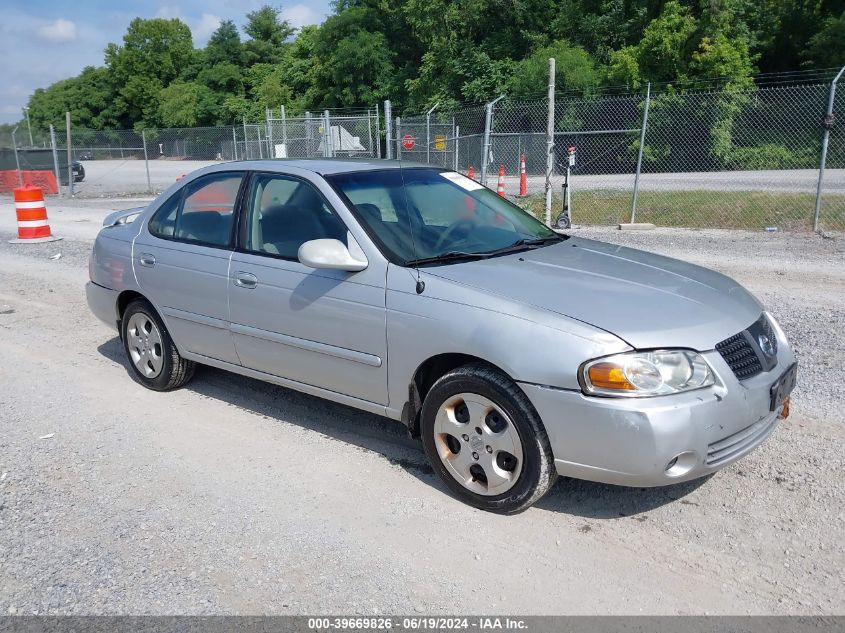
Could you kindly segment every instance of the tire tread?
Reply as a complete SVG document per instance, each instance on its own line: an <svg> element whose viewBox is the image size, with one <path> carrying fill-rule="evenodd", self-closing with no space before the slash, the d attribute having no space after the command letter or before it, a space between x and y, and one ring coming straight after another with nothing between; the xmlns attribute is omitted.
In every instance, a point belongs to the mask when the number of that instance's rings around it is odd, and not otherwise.
<svg viewBox="0 0 845 633"><path fill-rule="evenodd" d="M430 395L440 386L453 381L470 380L478 380L485 383L504 398L524 416L531 430L533 438L524 438L535 442L540 454L537 483L524 494L518 496L510 495L503 498L480 502L467 493L463 499L475 507L503 514L518 514L535 503L547 493L557 479L553 454L545 428L537 412L527 396L512 379L496 368L486 363L471 363L452 370L440 377L429 390ZM439 472L436 464L434 469Z"/></svg>
<svg viewBox="0 0 845 633"><path fill-rule="evenodd" d="M162 344L169 359L165 363L165 369L170 369L167 373L167 380L163 382L159 380L160 376L155 379L151 380L138 374L130 360L130 366L133 374L144 386L157 391L168 391L178 389L192 379L196 369L196 363L182 357L179 353L161 318L148 300L139 298L130 302L124 311L121 323L121 329L126 327L122 324L127 321L128 317L136 311L142 311L148 314L155 320L162 336ZM125 340L125 330L122 330L122 335ZM124 340L124 348L126 344Z"/></svg>

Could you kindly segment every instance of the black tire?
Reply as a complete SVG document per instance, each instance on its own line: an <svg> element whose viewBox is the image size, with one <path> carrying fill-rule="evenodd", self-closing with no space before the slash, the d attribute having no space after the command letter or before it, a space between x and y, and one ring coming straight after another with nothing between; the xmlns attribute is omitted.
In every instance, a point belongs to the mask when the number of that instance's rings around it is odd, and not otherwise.
<svg viewBox="0 0 845 633"><path fill-rule="evenodd" d="M194 375L196 364L192 361L182 358L172 340L163 322L151 304L143 299L136 299L128 305L121 319L121 337L131 372L138 382L151 390L160 391L167 391L176 389L187 383ZM162 360L162 366L160 372L153 377L148 377L137 367L130 350L129 324L135 314L144 315L154 323L160 333L161 345L160 355Z"/></svg>
<svg viewBox="0 0 845 633"><path fill-rule="evenodd" d="M524 511L547 493L557 479L553 455L544 426L532 404L522 390L507 376L493 367L482 363L464 365L449 372L437 380L426 395L421 412L421 433L425 451L434 470L456 497L468 504L480 509L501 514L514 514ZM449 472L439 455L435 437L435 423L438 411L447 400L461 393L478 394L491 401L503 410L511 420L522 445L523 457L521 471L512 487L496 497L480 494L468 489Z"/></svg>

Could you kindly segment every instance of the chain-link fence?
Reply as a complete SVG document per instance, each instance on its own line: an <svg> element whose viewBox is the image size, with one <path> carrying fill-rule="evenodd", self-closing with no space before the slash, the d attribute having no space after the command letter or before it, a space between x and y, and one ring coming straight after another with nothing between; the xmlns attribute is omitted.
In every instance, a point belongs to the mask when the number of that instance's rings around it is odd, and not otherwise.
<svg viewBox="0 0 845 633"><path fill-rule="evenodd" d="M548 100L518 101L506 99L448 110L436 106L424 114L393 116L387 101L385 118L379 108L322 111L286 116L284 108L267 111L264 121L244 121L233 126L183 129L112 130L72 129L68 140L66 130L36 131L31 150L23 150L28 136L19 128L13 142L17 158L0 156L5 171L35 165L58 172L66 183L69 145L71 160L82 163L72 193L83 196L148 195L162 191L183 174L213 162L249 159L342 157L394 158L474 173L475 178L495 189L501 168L506 194L545 219L547 182L551 192L550 217L554 219L566 208L575 224L615 224L634 220L668 226L793 230L845 230L845 88L832 92L836 83L768 86L746 91L678 91L667 88L635 94L556 95L552 117ZM822 147L827 147L822 180Z"/></svg>
<svg viewBox="0 0 845 633"><path fill-rule="evenodd" d="M423 115L403 117L399 118L395 126L396 138L393 142L395 146L395 155L402 160L433 164L461 171L467 171L470 165L474 165L474 169L480 169L485 122L485 107L481 106L470 106L450 112L439 112L435 110Z"/></svg>
<svg viewBox="0 0 845 633"><path fill-rule="evenodd" d="M287 117L282 109L278 114L268 110L267 123L268 146L273 158L362 157L381 158L381 122L377 108L358 111L325 111L321 113L306 112L302 117Z"/></svg>
<svg viewBox="0 0 845 633"><path fill-rule="evenodd" d="M503 99L485 106L397 118L392 139L400 158L455 168L467 173L473 165L476 178L494 189L502 169L505 193L544 218L548 147L552 146L552 168L547 177L552 189L551 217L556 217L566 206L573 222L583 224L617 224L636 220L664 226L708 227L783 230L845 230L845 133L834 117L845 115L845 95L840 90L833 103L833 119L825 118L832 84L763 87L750 91L677 92L670 89L657 93L555 98L552 139L547 132L550 106L546 99L520 102ZM819 188L823 120L830 128L823 185ZM520 178L520 164L524 161L526 174ZM819 202L818 221L814 215Z"/></svg>

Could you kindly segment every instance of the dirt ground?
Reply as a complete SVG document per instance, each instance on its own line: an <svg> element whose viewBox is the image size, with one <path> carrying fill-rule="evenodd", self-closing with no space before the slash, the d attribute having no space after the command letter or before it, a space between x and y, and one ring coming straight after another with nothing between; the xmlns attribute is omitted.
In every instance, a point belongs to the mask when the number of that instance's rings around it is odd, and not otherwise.
<svg viewBox="0 0 845 633"><path fill-rule="evenodd" d="M91 201L49 206L52 229L65 240L45 245L11 246L15 216L6 200L0 206L0 614L420 613L609 614L841 614L845 609L845 505L843 501L845 378L845 239L806 235L670 230L633 234L604 229L579 230L581 235L638 246L710 266L738 278L769 306L792 340L802 368L791 415L759 450L709 479L657 489L630 489L564 479L535 508L512 518L475 511L452 498L433 475L420 448L397 423L281 388L204 367L187 387L172 393L149 392L130 378L116 334L91 316L84 299L88 254L103 214L131 203Z"/></svg>

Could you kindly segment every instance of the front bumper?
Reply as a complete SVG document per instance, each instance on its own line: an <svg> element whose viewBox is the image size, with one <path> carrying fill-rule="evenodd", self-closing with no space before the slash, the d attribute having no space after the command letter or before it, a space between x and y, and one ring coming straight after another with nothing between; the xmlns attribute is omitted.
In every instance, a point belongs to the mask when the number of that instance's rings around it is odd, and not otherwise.
<svg viewBox="0 0 845 633"><path fill-rule="evenodd" d="M676 395L647 398L603 398L587 396L579 392L521 383L521 387L533 403L544 423L552 448L558 473L564 476L612 484L647 487L665 485L706 476L736 461L756 448L772 434L776 427L781 409L770 411L770 387L795 360L785 339L779 339L777 366L741 383L716 351L703 354L717 375L717 384L712 387Z"/></svg>
<svg viewBox="0 0 845 633"><path fill-rule="evenodd" d="M89 307L92 313L99 319L111 328L117 329L118 315L117 305L118 291L103 287L90 281L86 283L86 296Z"/></svg>

